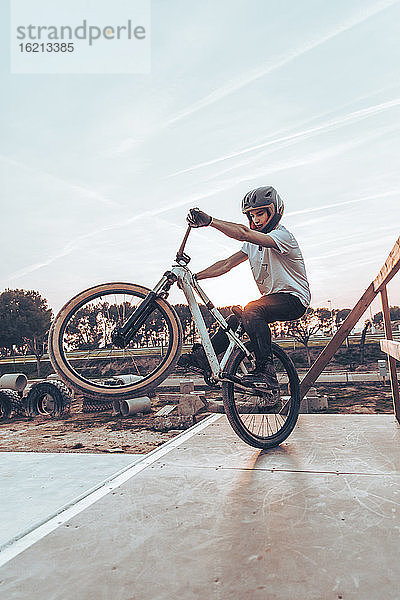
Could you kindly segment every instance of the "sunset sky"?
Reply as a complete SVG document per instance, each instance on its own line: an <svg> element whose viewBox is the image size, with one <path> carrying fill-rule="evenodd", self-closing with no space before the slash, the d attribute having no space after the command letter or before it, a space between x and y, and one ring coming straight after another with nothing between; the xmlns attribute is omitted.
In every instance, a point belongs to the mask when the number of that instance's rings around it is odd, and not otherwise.
<svg viewBox="0 0 400 600"><path fill-rule="evenodd" d="M152 65L150 75L10 75L8 37L9 8L2 1L0 15L2 24L0 165L2 186L2 259L0 288L37 289L55 310L79 290L104 281L132 281L152 287L172 262L186 227L185 218L189 207L197 206L221 219L246 223L240 211L240 201L249 188L273 184L287 204L282 223L294 233L303 251L312 292L312 306L352 307L378 272L400 233L400 2L393 0L217 0L152 0ZM259 296L247 262L223 277L204 282L204 287L216 305L243 304ZM187 249L194 272L239 250L241 245L213 229L193 230ZM389 286L390 303L400 305L400 275ZM184 301L179 289L172 295L172 302Z"/></svg>

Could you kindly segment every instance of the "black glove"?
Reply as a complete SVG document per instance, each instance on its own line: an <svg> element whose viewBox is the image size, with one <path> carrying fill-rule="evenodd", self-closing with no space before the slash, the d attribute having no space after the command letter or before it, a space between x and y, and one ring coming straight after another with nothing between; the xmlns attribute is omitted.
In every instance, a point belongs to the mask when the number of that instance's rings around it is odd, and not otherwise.
<svg viewBox="0 0 400 600"><path fill-rule="evenodd" d="M187 221L190 226L194 228L202 227L210 225L212 221L212 217L202 211L198 208L191 208L187 216Z"/></svg>

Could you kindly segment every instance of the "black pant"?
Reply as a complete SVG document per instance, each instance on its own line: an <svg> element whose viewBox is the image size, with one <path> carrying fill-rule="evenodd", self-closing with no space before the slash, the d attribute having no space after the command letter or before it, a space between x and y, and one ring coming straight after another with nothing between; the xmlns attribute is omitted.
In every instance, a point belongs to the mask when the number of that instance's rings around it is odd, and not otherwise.
<svg viewBox="0 0 400 600"><path fill-rule="evenodd" d="M305 313L306 309L299 299L295 296L289 293L273 293L275 294L266 295L246 305L243 311L242 318L243 326L251 341L253 346L256 359L256 366L260 368L268 362L272 361L271 331L268 324L277 321L285 321L298 319ZM211 339L212 344L217 355L226 350L229 344L229 338L223 330L219 329ZM235 329L238 325L238 318L234 315L230 315L227 321L231 328Z"/></svg>

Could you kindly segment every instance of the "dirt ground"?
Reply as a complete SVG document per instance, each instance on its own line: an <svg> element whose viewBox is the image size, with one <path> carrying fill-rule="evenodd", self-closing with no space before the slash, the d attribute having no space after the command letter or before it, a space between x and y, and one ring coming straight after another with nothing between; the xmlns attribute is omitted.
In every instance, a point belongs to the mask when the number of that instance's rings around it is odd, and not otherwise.
<svg viewBox="0 0 400 600"><path fill-rule="evenodd" d="M180 432L174 429L164 433L152 430L149 417L130 417L126 418L114 417L109 413L90 414L76 413L56 419L40 417L30 420L21 417L12 419L8 425L4 424L0 426L1 435L0 450L5 451L69 452L92 453L110 453L115 452L141 454L145 454L172 438Z"/></svg>
<svg viewBox="0 0 400 600"><path fill-rule="evenodd" d="M182 432L183 428L158 431L155 427L155 416L158 410L165 405L179 403L179 393L157 395L151 399L152 413L125 417L112 415L112 411L82 413L82 401L73 400L69 411L58 418L39 415L34 417L14 416L0 423L0 451L67 452L90 453L123 453L146 454ZM205 412L199 416L186 418L186 425L189 426L201 420L210 413ZM222 400L220 390L210 390L206 397Z"/></svg>
<svg viewBox="0 0 400 600"><path fill-rule="evenodd" d="M147 415L126 417L112 416L111 411L100 413L81 413L82 406L76 401L72 404L70 413L56 419L40 416L34 418L22 417L14 417L0 424L0 451L72 452L87 453L133 453L146 454L175 436L182 431L175 429L165 432L156 431L154 426L155 412L163 405L172 401L156 396L152 401L152 413ZM376 383L358 383L356 384L325 384L316 386L319 394L328 396L329 408L323 413L393 413L390 386ZM210 390L205 393L208 399L221 400L221 390Z"/></svg>
<svg viewBox="0 0 400 600"><path fill-rule="evenodd" d="M384 413L393 413L393 405L390 385L383 385L380 383L369 383L343 384L334 384L316 385L319 395L328 395L328 409L323 413L367 413L371 414Z"/></svg>

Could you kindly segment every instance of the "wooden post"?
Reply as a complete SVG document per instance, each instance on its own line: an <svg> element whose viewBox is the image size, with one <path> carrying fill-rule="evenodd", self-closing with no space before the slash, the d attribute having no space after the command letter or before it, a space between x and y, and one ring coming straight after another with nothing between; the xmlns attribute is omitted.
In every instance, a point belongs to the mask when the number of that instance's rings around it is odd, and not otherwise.
<svg viewBox="0 0 400 600"><path fill-rule="evenodd" d="M302 399L324 369L332 357L349 334L351 330L364 313L376 296L385 289L387 284L400 269L400 236L395 243L386 261L375 280L370 284L334 336L320 354L301 382L301 397ZM398 389L398 385L396 382L397 388L397 397L395 409L396 416L400 421L400 414ZM397 383L397 376L395 380Z"/></svg>
<svg viewBox="0 0 400 600"><path fill-rule="evenodd" d="M396 359L389 354L387 354L389 365L390 377L394 410L395 416L400 423L400 409L399 388L396 365ZM387 340L393 340L392 330L390 316L390 311L386 285L381 290L382 309L385 329L385 336Z"/></svg>
<svg viewBox="0 0 400 600"><path fill-rule="evenodd" d="M377 295L371 283L355 306L346 318L336 333L327 345L322 351L301 382L301 398L303 398L343 342L376 296Z"/></svg>

